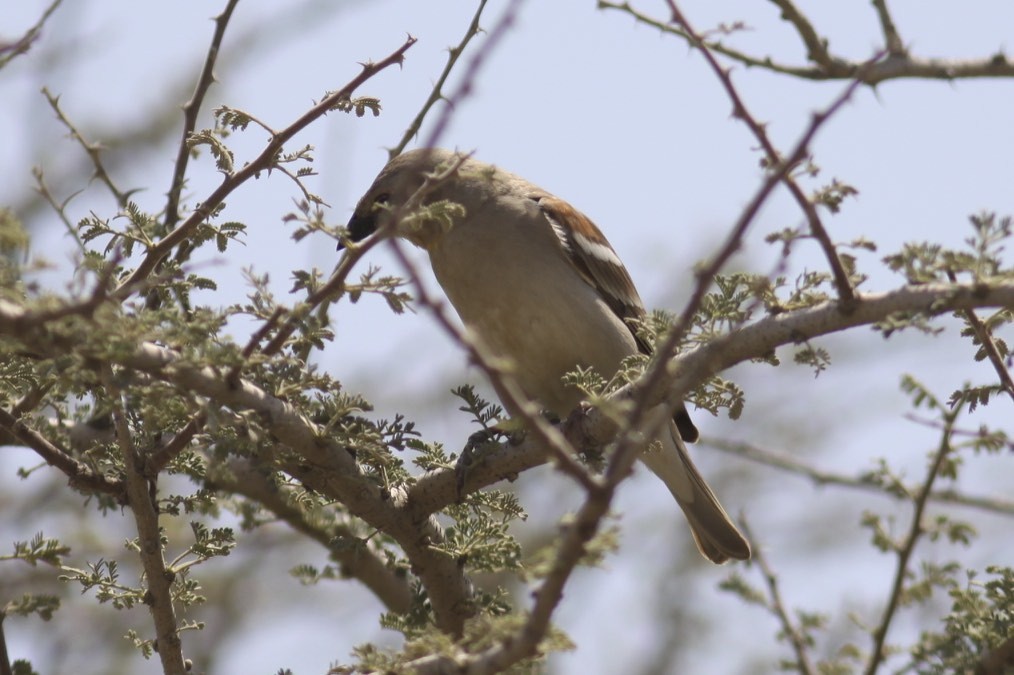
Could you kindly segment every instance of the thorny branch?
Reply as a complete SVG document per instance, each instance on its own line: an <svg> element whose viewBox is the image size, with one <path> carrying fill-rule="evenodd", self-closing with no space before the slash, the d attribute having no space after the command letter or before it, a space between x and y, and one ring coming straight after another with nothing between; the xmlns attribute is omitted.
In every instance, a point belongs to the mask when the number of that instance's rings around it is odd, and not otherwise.
<svg viewBox="0 0 1014 675"><path fill-rule="evenodd" d="M834 55L827 49L827 39L816 34L816 30L800 11L783 16L791 22L790 17L802 17L802 22L793 24L809 54L816 53L813 66L793 65L777 61L770 56L758 56L730 46L718 39L707 39L703 42L710 50L749 67L755 67L798 78L817 81L859 79L866 85L875 86L886 81L898 79L928 79L953 80L977 78L1014 78L1014 65L1000 49L993 56L972 60L957 60L914 57L889 34L881 16L881 23L885 33L885 46L889 57L864 70L862 64ZM639 22L690 42L690 37L682 28L652 17L636 9L628 2L613 2L609 0L599 0L598 8L622 11ZM789 4L779 0L778 5Z"/></svg>
<svg viewBox="0 0 1014 675"><path fill-rule="evenodd" d="M865 474L850 476L823 470L804 462L789 454L765 449L744 442L733 442L715 438L705 437L699 442L704 446L767 466L806 477L819 486L832 485L868 491L897 499L903 499L907 495L915 494L918 486L897 487L884 485ZM966 506L1001 514L1014 515L1014 501L997 497L983 497L971 495L949 489L932 491L927 498L931 501Z"/></svg>
<svg viewBox="0 0 1014 675"><path fill-rule="evenodd" d="M895 613L899 606L908 572L908 565L917 543L923 533L923 514L934 484L951 449L950 440L953 427L958 415L959 410L944 413L945 427L941 434L940 444L925 478L920 491L913 500L913 512L908 535L896 551L898 557L895 574L887 605L879 624L873 632L873 644L870 659L864 672L868 675L874 675L885 657L885 647L886 637Z"/></svg>

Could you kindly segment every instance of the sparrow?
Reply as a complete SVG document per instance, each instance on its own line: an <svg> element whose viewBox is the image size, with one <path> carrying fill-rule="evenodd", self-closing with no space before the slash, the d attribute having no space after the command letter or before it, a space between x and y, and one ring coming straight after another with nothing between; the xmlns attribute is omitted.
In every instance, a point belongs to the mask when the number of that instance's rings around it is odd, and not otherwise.
<svg viewBox="0 0 1014 675"><path fill-rule="evenodd" d="M563 383L563 375L583 367L609 379L628 355L651 353L651 347L636 330L647 312L628 272L602 232L589 218L563 200L516 175L457 152L428 147L401 154L387 163L358 204L348 224L348 239L356 243L375 233L394 211L406 212L442 201L456 206L442 209L443 217L401 217L389 234L406 239L427 252L435 277L467 329L477 336L493 355L510 360L512 373L523 392L544 409L562 419L582 403L582 392ZM695 442L700 435L683 404L653 444L637 458L663 481L687 517L695 543L704 557L719 565L730 559L749 560L751 549L691 460L685 442Z"/></svg>

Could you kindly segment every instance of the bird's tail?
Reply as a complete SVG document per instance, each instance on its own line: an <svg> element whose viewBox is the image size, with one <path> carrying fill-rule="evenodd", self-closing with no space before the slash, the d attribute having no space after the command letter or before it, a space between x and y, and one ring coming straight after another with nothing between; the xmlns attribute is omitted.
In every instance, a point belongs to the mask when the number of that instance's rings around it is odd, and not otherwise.
<svg viewBox="0 0 1014 675"><path fill-rule="evenodd" d="M643 453L640 458L666 485L682 509L690 525L695 542L702 555L718 565L730 559L743 560L749 559L751 555L750 545L734 524L694 465L674 425L670 423L669 433L664 434L660 448L655 447Z"/></svg>

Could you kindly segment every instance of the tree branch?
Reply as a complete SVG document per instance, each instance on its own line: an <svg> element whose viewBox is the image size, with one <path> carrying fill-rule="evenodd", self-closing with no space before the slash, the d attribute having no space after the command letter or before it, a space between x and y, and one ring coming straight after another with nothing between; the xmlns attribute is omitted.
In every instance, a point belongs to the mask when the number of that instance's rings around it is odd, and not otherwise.
<svg viewBox="0 0 1014 675"><path fill-rule="evenodd" d="M156 647L165 675L186 675L188 670L185 664L172 595L172 586L175 576L166 566L156 503L155 477L143 475L144 461L132 441L125 407L111 367L105 363L101 373L106 390L112 400L119 404L112 409L118 444L123 455L125 492L138 534L138 552L145 574L147 591L145 599L153 619L156 631Z"/></svg>
<svg viewBox="0 0 1014 675"><path fill-rule="evenodd" d="M809 654L806 638L799 628L794 624L787 610L779 589L778 578L763 552L764 547L759 544L746 518L741 516L738 521L747 539L755 544L752 548L752 559L757 564L761 571L768 589L769 600L768 608L778 619L782 627L783 634L789 641L796 656L796 664L800 672L806 675L815 675L818 671L813 664Z"/></svg>
<svg viewBox="0 0 1014 675"><path fill-rule="evenodd" d="M898 551L898 559L894 579L886 608L879 624L873 633L873 646L870 659L865 670L865 675L874 675L885 657L885 646L886 636L896 611L900 603L905 581L908 574L908 565L917 543L923 532L922 517L934 483L939 474L945 459L951 450L950 435L959 411L944 412L945 429L942 431L940 444L920 491L913 501L913 513L908 535Z"/></svg>
<svg viewBox="0 0 1014 675"><path fill-rule="evenodd" d="M188 142L190 136L196 128L197 118L207 92L215 81L214 69L228 23L239 0L228 0L225 9L215 19L215 30L200 74L191 98L182 106L184 122L168 196L164 219L165 232L172 231L179 219L179 202L185 182L186 172L191 152Z"/></svg>
<svg viewBox="0 0 1014 675"><path fill-rule="evenodd" d="M184 242L199 225L217 209L228 195L245 182L271 167L280 151L291 138L331 110L341 101L349 99L356 89L384 69L402 62L406 51L417 41L410 35L403 44L390 55L378 62L363 65L362 72L342 88L323 99L286 128L276 133L257 157L237 171L228 175L219 187L214 190L178 227L149 249L141 263L117 288L112 294L116 299L123 300L137 290L157 266L176 246Z"/></svg>
<svg viewBox="0 0 1014 675"><path fill-rule="evenodd" d="M818 486L833 485L863 490L898 499L905 499L901 492L872 480L867 474L848 476L822 470L798 459L790 454L767 450L748 443L727 441L722 439L707 437L703 437L700 442L701 446L710 448L764 465L806 477ZM1008 499L984 497L969 495L952 490L933 490L928 497L929 501L960 505L1006 515L1014 515L1014 501ZM914 494L919 486L906 487L902 490L908 494Z"/></svg>
<svg viewBox="0 0 1014 675"><path fill-rule="evenodd" d="M1014 382L988 327L978 317L973 310L966 310L962 313L974 331L984 351L997 374L1002 387L1014 401ZM948 269L948 277L952 282L956 282L956 275Z"/></svg>
<svg viewBox="0 0 1014 675"><path fill-rule="evenodd" d="M952 60L912 57L905 51L891 54L889 43L887 49L891 56L861 72L862 64L829 54L830 61L824 65L804 66L793 65L776 61L769 56L756 56L728 46L719 40L706 40L705 44L713 51L749 67L756 67L797 78L816 81L860 79L862 83L871 87L890 80L901 79L930 79L953 80L992 77L1014 78L1014 65L1001 50L992 55L981 59L965 60ZM612 9L627 13L639 22L685 40L691 41L686 32L680 28L651 17L635 9L627 2L612 2L608 0L599 0L598 7L602 9Z"/></svg>

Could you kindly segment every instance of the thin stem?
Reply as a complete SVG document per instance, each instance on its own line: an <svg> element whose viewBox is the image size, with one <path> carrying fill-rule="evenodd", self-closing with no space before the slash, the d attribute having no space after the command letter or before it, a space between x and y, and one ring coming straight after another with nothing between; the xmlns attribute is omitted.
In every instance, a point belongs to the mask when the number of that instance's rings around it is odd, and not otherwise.
<svg viewBox="0 0 1014 675"><path fill-rule="evenodd" d="M894 616L900 604L909 563L918 541L923 533L922 519L934 484L951 449L950 439L953 426L957 418L958 411L945 414L944 420L945 426L941 435L941 440L921 489L914 501L914 508L908 535L898 551L898 558L892 587L884 613L878 626L873 633L873 646L870 659L864 675L872 675L877 672L886 655L884 650L887 634Z"/></svg>

